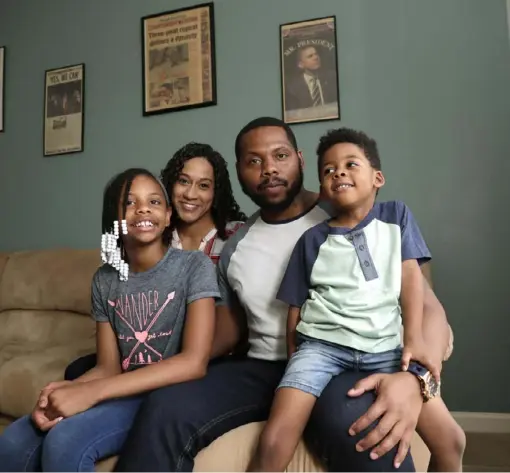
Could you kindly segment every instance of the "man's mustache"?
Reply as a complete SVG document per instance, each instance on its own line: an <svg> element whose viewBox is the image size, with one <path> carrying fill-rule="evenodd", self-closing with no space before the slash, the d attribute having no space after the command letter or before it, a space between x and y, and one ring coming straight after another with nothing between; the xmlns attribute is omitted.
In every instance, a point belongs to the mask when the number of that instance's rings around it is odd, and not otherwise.
<svg viewBox="0 0 510 473"><path fill-rule="evenodd" d="M257 186L257 190L261 191L268 187L273 186L281 185L287 187L289 182L284 179L276 178L266 178Z"/></svg>

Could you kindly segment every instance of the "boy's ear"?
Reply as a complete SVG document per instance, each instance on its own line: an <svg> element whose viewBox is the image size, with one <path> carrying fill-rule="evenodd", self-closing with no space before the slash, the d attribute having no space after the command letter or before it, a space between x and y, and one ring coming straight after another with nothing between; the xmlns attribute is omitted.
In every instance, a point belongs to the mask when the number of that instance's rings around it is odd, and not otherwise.
<svg viewBox="0 0 510 473"><path fill-rule="evenodd" d="M323 183L319 183L319 195L320 199L325 199L326 197L324 193L324 188L322 184Z"/></svg>
<svg viewBox="0 0 510 473"><path fill-rule="evenodd" d="M384 186L385 182L385 179L383 174L382 171L379 170L375 172L374 187L378 189Z"/></svg>

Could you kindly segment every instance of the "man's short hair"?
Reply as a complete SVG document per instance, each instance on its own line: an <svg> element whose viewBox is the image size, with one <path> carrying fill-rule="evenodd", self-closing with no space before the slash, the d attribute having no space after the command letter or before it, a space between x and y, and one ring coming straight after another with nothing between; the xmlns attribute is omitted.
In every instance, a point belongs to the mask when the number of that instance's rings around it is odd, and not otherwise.
<svg viewBox="0 0 510 473"><path fill-rule="evenodd" d="M241 142L244 135L253 130L262 127L278 127L284 130L290 143L295 150L298 151L297 141L295 136L289 125L280 119L272 117L260 117L251 121L241 129L236 138L235 143L235 153L237 162L240 158L241 154Z"/></svg>

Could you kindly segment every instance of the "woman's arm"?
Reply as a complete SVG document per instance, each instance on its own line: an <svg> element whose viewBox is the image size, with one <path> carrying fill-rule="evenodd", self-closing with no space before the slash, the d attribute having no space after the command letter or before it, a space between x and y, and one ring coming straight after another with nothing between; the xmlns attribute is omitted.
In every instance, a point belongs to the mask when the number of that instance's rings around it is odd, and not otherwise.
<svg viewBox="0 0 510 473"><path fill-rule="evenodd" d="M130 396L169 385L200 378L206 374L214 336L215 318L215 302L213 298L205 298L194 301L188 305L184 329L182 349L180 353L158 363L152 364L136 370L101 379L90 381L97 393L97 403L109 399Z"/></svg>

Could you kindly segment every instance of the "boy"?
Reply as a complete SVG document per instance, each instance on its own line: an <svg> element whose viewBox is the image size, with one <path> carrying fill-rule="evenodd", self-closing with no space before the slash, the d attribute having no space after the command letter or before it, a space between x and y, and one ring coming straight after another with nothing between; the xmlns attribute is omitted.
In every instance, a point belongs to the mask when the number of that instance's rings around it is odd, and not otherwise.
<svg viewBox="0 0 510 473"><path fill-rule="evenodd" d="M437 389L426 397L417 428L431 452L431 469L437 471L461 471L465 436L438 395L441 360L429 360L422 334L423 280L419 265L430 260L430 254L411 212L402 202L375 203L377 192L384 184L376 142L361 132L344 128L331 131L321 138L317 151L321 196L336 209L335 217L308 230L297 242L276 298L288 304L287 339L290 360L275 397L268 422L261 436L256 453L249 467L249 471L283 471L291 459L317 399L332 378L346 370L389 372L411 369L418 362L429 370L437 382ZM404 326L403 350L401 346L401 322Z"/></svg>

